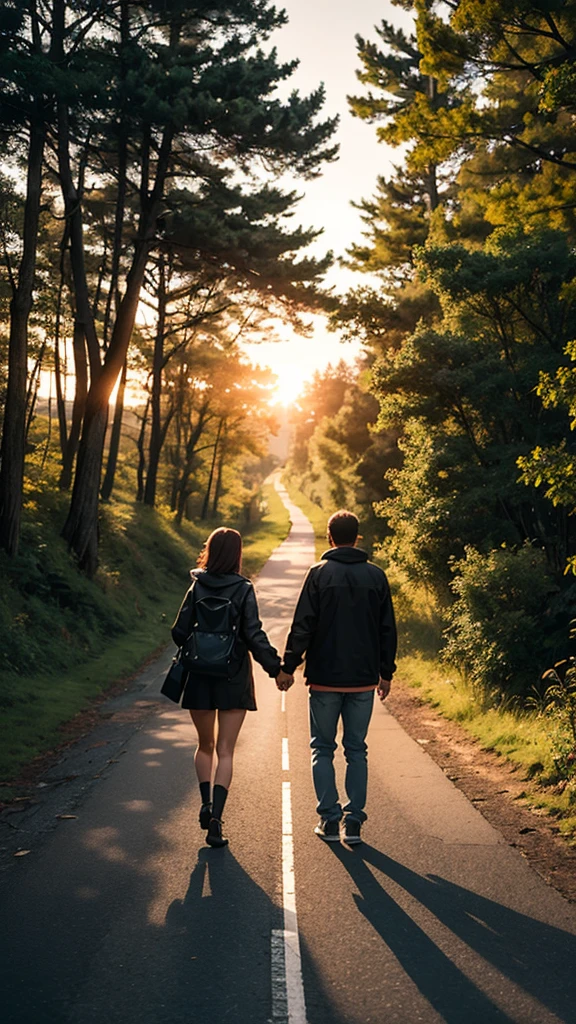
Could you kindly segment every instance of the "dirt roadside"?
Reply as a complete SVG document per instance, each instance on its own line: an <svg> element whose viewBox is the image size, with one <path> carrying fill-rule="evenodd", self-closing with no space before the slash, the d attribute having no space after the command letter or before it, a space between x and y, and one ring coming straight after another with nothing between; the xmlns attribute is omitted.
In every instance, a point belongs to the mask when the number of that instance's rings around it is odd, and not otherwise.
<svg viewBox="0 0 576 1024"><path fill-rule="evenodd" d="M499 830L509 844L517 848L541 877L569 900L576 901L576 850L557 834L558 828L553 818L530 808L522 799L527 784L518 768L497 754L485 750L456 723L444 718L419 698L416 693L396 679L385 705L411 737L421 744L436 763L493 826Z"/></svg>

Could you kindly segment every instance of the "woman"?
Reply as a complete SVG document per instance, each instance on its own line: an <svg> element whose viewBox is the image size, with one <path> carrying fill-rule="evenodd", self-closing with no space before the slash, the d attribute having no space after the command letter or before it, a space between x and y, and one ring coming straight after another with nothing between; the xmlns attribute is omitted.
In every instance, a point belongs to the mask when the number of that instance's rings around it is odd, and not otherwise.
<svg viewBox="0 0 576 1024"><path fill-rule="evenodd" d="M240 533L234 529L218 528L210 535L198 560L199 569L191 571L193 583L184 600L172 630L173 639L179 647L187 640L194 625L196 602L208 596L224 599L222 603L229 608L236 637L230 660L228 678L217 678L204 672L189 672L181 706L188 709L198 734L195 764L201 795L202 804L199 817L201 827L207 830L206 843L215 847L226 846L229 840L222 837L222 815L232 777L234 749L246 712L257 710L250 652L272 678L276 678L280 671L281 661L277 651L270 643L261 625L253 584L241 574L242 540ZM210 793L215 752L216 766L212 799ZM218 721L218 730L215 736L216 717Z"/></svg>

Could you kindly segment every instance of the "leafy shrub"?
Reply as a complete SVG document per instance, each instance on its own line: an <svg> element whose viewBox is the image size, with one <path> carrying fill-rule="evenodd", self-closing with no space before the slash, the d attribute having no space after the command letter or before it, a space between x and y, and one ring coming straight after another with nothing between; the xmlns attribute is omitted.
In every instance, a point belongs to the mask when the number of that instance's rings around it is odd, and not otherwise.
<svg viewBox="0 0 576 1024"><path fill-rule="evenodd" d="M569 658L562 665L571 665L565 673L554 669L549 670L544 677L545 682L553 681L541 696L528 699L527 704L536 709L538 713L546 722L546 731L551 743L557 780L569 786L570 803L576 802L576 667L574 658Z"/></svg>
<svg viewBox="0 0 576 1024"><path fill-rule="evenodd" d="M543 672L559 655L564 648L565 625L569 617L568 605L573 596L574 586L561 594L549 568L543 551L527 544L516 551L503 548L484 554L471 547L467 547L465 558L451 564L456 575L450 586L457 597L449 613L449 626L445 633L446 643L444 658L463 669L475 685L492 695L526 695L540 686Z"/></svg>

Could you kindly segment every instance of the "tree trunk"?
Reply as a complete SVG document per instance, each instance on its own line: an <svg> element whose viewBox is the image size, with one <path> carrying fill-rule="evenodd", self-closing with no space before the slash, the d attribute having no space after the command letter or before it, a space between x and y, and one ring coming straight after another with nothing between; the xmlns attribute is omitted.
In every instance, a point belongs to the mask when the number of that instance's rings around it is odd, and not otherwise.
<svg viewBox="0 0 576 1024"><path fill-rule="evenodd" d="M62 534L77 556L81 567L91 576L98 566L98 500L109 399L125 360L133 329L150 247L152 245L169 163L174 129L170 128L165 131L158 153L156 175L153 189L148 198L143 197L144 208L141 217L133 260L127 277L125 293L119 305L102 371L92 381L88 395L86 416L81 441L71 504Z"/></svg>
<svg viewBox="0 0 576 1024"><path fill-rule="evenodd" d="M190 472L185 468L182 472L178 484L178 488L176 504L176 523L180 525L183 517L189 495L188 486L190 476Z"/></svg>
<svg viewBox="0 0 576 1024"><path fill-rule="evenodd" d="M17 553L20 533L23 487L26 417L27 345L28 325L33 296L45 137L45 125L38 116L30 128L26 200L24 209L23 248L17 283L10 306L10 326L7 387L1 449L0 484L0 544L11 556Z"/></svg>
<svg viewBox="0 0 576 1024"><path fill-rule="evenodd" d="M222 492L222 484L223 468L225 456L225 450L223 447L218 462L218 468L215 489L212 510L212 515L215 519L218 513L218 508L219 502Z"/></svg>
<svg viewBox="0 0 576 1024"><path fill-rule="evenodd" d="M149 443L148 464L148 470L144 495L144 503L154 508L156 498L157 478L162 442L161 407L161 394L167 298L166 287L166 271L164 259L161 254L158 264L159 279L157 292L158 316L153 356L151 398L151 427Z"/></svg>
<svg viewBox="0 0 576 1024"><path fill-rule="evenodd" d="M108 396L103 373L98 380L92 383L88 397L78 457L70 508L63 531L63 535L77 556L79 567L91 576L96 571L98 564L98 507L103 450L107 425L108 409Z"/></svg>
<svg viewBox="0 0 576 1024"><path fill-rule="evenodd" d="M192 431L187 443L184 464L177 487L176 512L176 519L177 523L181 523L189 496L188 486L194 463L198 442L203 432L208 415L209 404L206 401L199 411L198 420Z"/></svg>
<svg viewBox="0 0 576 1024"><path fill-rule="evenodd" d="M170 508L173 513L177 510L179 479L178 470L175 466L172 476L170 491Z"/></svg>
<svg viewBox="0 0 576 1024"><path fill-rule="evenodd" d="M55 384L61 458L62 464L64 463L68 437L65 396L65 390L63 386L63 376L60 355L60 344L62 313L62 304L64 285L64 265L68 234L66 226L61 243L60 276L56 308L54 340L54 362Z"/></svg>
<svg viewBox="0 0 576 1024"><path fill-rule="evenodd" d="M50 371L50 382L48 402L48 428L41 465L41 475L43 476L45 469L47 459L50 448L52 435L52 374Z"/></svg>
<svg viewBox="0 0 576 1024"><path fill-rule="evenodd" d="M26 400L27 415L25 429L25 447L27 446L29 434L33 420L40 386L40 381L46 346L46 338L44 338L40 351L29 377Z"/></svg>
<svg viewBox="0 0 576 1024"><path fill-rule="evenodd" d="M207 518L212 487L220 438L224 420L221 418L219 422L215 443L207 487L203 504L200 520L204 520Z"/></svg>
<svg viewBox="0 0 576 1024"><path fill-rule="evenodd" d="M106 470L101 492L102 499L106 501L110 498L113 489L119 451L124 405L124 399L127 376L127 360L126 358L122 371L117 395Z"/></svg>
<svg viewBox="0 0 576 1024"><path fill-rule="evenodd" d="M108 293L106 301L103 330L103 342L105 351L108 345L110 323L113 303L117 311L120 302L118 287L123 228L126 202L127 150L126 129L123 122L120 127L121 136L119 141L118 158L118 189L117 194L114 232L112 250L111 272ZM122 4L122 19L124 20L127 4Z"/></svg>
<svg viewBox="0 0 576 1024"><path fill-rule="evenodd" d="M71 167L68 108L61 100L58 105L58 165L60 182L70 236L70 261L74 291L76 313L76 317L82 325L89 356L91 374L95 376L99 371L101 363L100 350L90 298L86 273L81 191L74 186Z"/></svg>
<svg viewBox="0 0 576 1024"><path fill-rule="evenodd" d="M100 352L92 308L90 302L85 263L82 201L84 160L80 161L78 188L74 183L70 150L70 130L68 106L65 99L60 98L57 103L57 136L56 143L59 181L64 204L66 223L70 244L70 257L75 303L76 317L82 325L89 356L91 373L95 377L101 365ZM64 43L66 31L66 0L53 0L51 57L57 67L65 67L66 57Z"/></svg>
<svg viewBox="0 0 576 1024"><path fill-rule="evenodd" d="M137 470L137 493L136 500L142 503L144 492L145 458L145 436L150 402L150 398L148 397L142 419L141 427L137 442L137 448L139 456Z"/></svg>
<svg viewBox="0 0 576 1024"><path fill-rule="evenodd" d="M92 576L98 566L98 502L100 487L100 478L108 414L108 402L125 360L134 324L142 282L148 255L148 244L142 244L138 246L128 278L126 291L119 308L109 347L102 370L91 383L88 395L71 503L63 534L71 549L76 553L81 568Z"/></svg>
<svg viewBox="0 0 576 1024"><path fill-rule="evenodd" d="M64 490L69 490L72 482L72 473L80 436L86 405L88 390L88 370L84 332L82 324L78 320L74 321L73 346L75 388L70 429L63 452L62 461L62 469L59 481L59 489Z"/></svg>
<svg viewBox="0 0 576 1024"><path fill-rule="evenodd" d="M439 204L439 198L437 174L437 164L429 164L427 169L426 178L426 189L427 193L426 198L429 214L433 213L437 208ZM438 105L438 84L436 79L432 76L428 76L427 83L427 94L432 106L436 109Z"/></svg>
<svg viewBox="0 0 576 1024"><path fill-rule="evenodd" d="M433 164L428 166L426 177L426 200L429 212L432 213L438 208L440 202L437 181L437 166Z"/></svg>

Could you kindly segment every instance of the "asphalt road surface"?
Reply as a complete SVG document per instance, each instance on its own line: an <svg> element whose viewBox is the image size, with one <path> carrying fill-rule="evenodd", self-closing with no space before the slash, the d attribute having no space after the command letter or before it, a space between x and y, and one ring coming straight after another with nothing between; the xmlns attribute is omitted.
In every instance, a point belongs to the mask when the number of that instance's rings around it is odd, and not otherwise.
<svg viewBox="0 0 576 1024"><path fill-rule="evenodd" d="M5 1024L294 1024L512 1024L576 1023L576 908L547 886L379 704L369 732L370 782L364 845L354 848L325 843L312 833L317 819L309 765L307 695L300 678L283 700L272 681L258 670L258 713L249 713L238 744L234 779L224 819L231 846L221 851L205 847L197 822L198 798L193 766L194 734L186 712L157 698L167 657L147 669L127 694L104 705L101 724L44 777L35 805L1 817L0 1020ZM275 552L257 581L260 607L273 642L282 643L305 570L314 559L312 527L281 491L294 519L290 536Z"/></svg>

